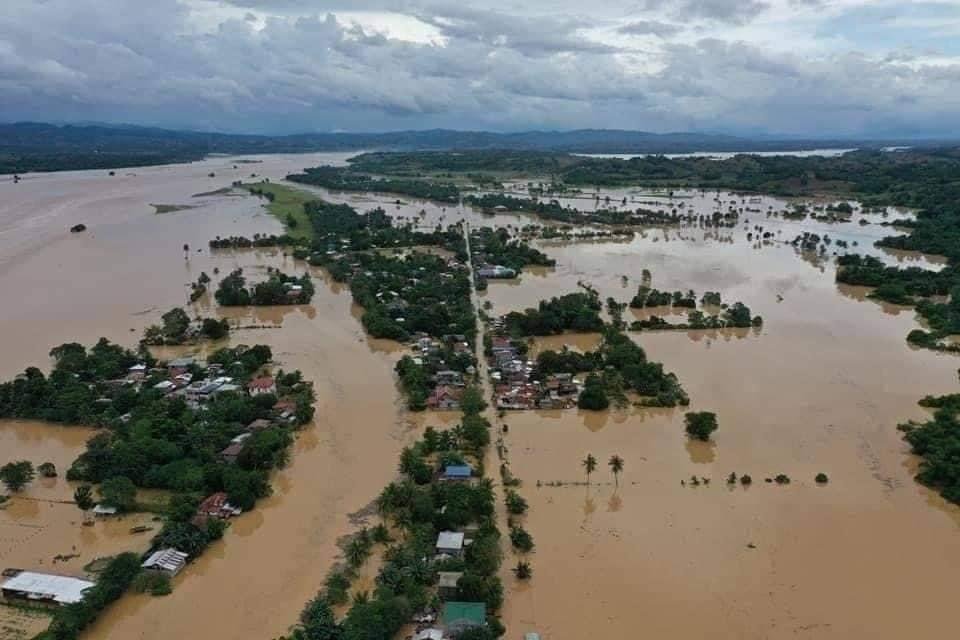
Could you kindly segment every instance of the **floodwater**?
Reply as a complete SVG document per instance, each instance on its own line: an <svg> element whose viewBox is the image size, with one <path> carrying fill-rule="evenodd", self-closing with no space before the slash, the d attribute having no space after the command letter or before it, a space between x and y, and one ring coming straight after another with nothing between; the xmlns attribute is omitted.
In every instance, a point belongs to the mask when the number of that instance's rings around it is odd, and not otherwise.
<svg viewBox="0 0 960 640"><path fill-rule="evenodd" d="M637 409L608 412L514 412L506 414L508 459L531 506L524 525L538 544L531 558L535 577L527 585L508 578L504 621L512 635L537 630L546 638L622 637L719 638L892 638L941 636L954 627L951 595L960 565L960 511L913 481L916 463L896 430L897 423L927 415L915 402L924 395L956 392L957 357L910 348L904 336L918 324L913 309L869 300L867 289L836 284L833 259L800 252L786 244L749 242L744 228L724 230L652 230L627 241L537 243L559 263L555 268L529 270L518 282L494 281L483 296L497 314L532 306L540 299L573 291L581 281L625 303L634 295L645 267L655 288L721 292L726 302L743 301L766 321L761 329L632 333L650 356L678 375L693 401L689 410L716 411L720 426L711 443L689 443L683 431L683 409ZM594 349L600 336L587 334L538 338L534 349ZM579 463L589 452L601 462L588 489ZM605 462L616 453L627 461L617 488ZM725 483L731 472L753 476L750 488ZM763 482L781 472L793 479L787 487ZM827 486L817 486L813 479L821 471L831 478ZM711 479L710 485L691 486L690 475ZM627 310L627 321L646 313Z"/></svg>
<svg viewBox="0 0 960 640"><path fill-rule="evenodd" d="M299 433L290 465L274 476L274 494L260 503L257 509L234 520L226 536L177 577L174 594L164 598L130 595L111 608L85 636L89 638L146 638L189 637L201 631L208 638L272 638L284 632L317 589L339 553L335 541L356 528L348 515L364 508L395 475L398 451L424 426L425 416L408 417L400 402L391 368L401 353L396 344L365 337L348 289L319 281L312 304L268 309L231 309L225 315L240 325L265 327L234 331L232 343L269 343L280 366L300 369L314 383L318 398L315 422ZM196 209L157 216L148 203L188 203L192 194L214 190L253 171L274 179L319 162L316 156L267 156L258 164L240 164L235 178L230 158L173 167L135 170L136 177L93 172L28 176L21 184L1 183L0 227L7 233L0 255L0 293L23 304L4 306L2 375L8 378L32 363L46 368L49 346L71 340L89 343L101 335L133 347L143 328L172 306L186 303L190 283L203 271L225 273L239 265L253 280L270 265L291 272L309 268L273 249L210 252L206 245L212 236L279 232L280 226L253 197L210 196ZM96 533L102 522L91 528L80 527L81 513L71 504L55 506L18 499L5 512L15 526L27 530L47 512L63 514L48 523L50 542L9 538L8 544L27 551L0 555L0 565L49 565L48 555L71 553L76 537ZM36 424L27 429L0 426L4 456L54 461L64 471L90 432ZM116 542L90 548L68 568L75 573L95 555L124 550L130 541L141 551L149 542L143 537L128 537L126 521ZM66 228L82 219L88 232L70 235ZM207 297L195 306L199 313L215 312ZM324 159L342 161L342 156L328 154ZM192 245L186 258L182 244ZM79 215L64 211L81 207ZM70 496L67 487L56 495Z"/></svg>
<svg viewBox="0 0 960 640"><path fill-rule="evenodd" d="M624 302L632 297L646 267L658 289L720 290L727 302L742 300L766 321L760 330L643 333L634 335L651 356L677 374L692 398L692 410L715 410L721 427L709 445L686 442L682 409L508 413L509 464L531 506L524 525L534 535L533 580L520 586L505 567L507 638L531 630L555 640L591 637L890 638L944 636L954 627L951 603L960 564L959 511L912 481L915 464L895 429L897 422L926 415L915 403L924 394L955 391L957 357L909 348L903 337L916 323L914 311L871 301L863 288L837 286L831 257L798 252L787 243L747 241L744 215L736 229L650 229L628 241L536 243L559 262L555 268L531 269L516 283L492 282L483 296L500 313L574 290L580 280ZM394 343L365 337L348 290L311 269L319 282L311 305L224 312L238 326L229 343L269 343L280 366L301 369L317 390L317 419L298 436L290 465L274 477L274 495L234 521L226 536L176 579L174 593L164 598L130 595L109 610L85 637L157 639L170 637L269 638L284 633L340 554L335 541L358 526L350 514L362 510L396 474L397 453L428 424L449 424L456 415L409 415L402 407L391 368L403 351ZM259 164L234 164L234 159L120 172L112 178L101 171L29 176L19 185L0 181L0 295L19 304L4 306L1 373L5 379L31 364L46 365L48 348L63 341L91 342L101 335L129 345L168 308L183 303L200 271L225 273L239 265L253 279L269 265L293 272L308 268L275 249L209 252L206 243L212 236L278 232L281 226L251 196L193 196L255 173L275 179L320 161L343 162L344 155L261 156ZM5 536L0 564L49 562L86 534L75 506L50 502L70 495L70 487L37 482L26 492L49 501L16 500L1 516L16 526L36 524L50 512L48 543ZM0 425L0 446L10 458L51 459L63 472L90 433L40 424ZM535 221L525 215L486 217L469 210L368 194L330 194L317 188L333 201L384 208L426 226L468 218L471 223L522 226ZM99 523L89 533L103 539L84 556L146 543ZM829 225L831 237L857 237L863 251L888 228L853 224ZM589 452L602 461L591 485L547 487L548 482L583 482L579 461ZM823 223L778 220L781 241ZM543 342L589 350L597 336L560 336ZM627 461L618 488L603 463L615 453ZM930 256L883 254L885 260L936 268ZM150 203L202 205L193 209L157 216ZM751 488L725 486L729 472L753 476ZM780 472L794 479L787 487L763 482ZM712 479L709 486L680 485L693 474ZM203 314L219 313L207 296L195 306ZM827 472L831 483L816 487L813 475ZM78 221L88 225L84 234L66 232ZM775 226L759 213L750 224ZM704 212L712 211L714 194L706 194Z"/></svg>

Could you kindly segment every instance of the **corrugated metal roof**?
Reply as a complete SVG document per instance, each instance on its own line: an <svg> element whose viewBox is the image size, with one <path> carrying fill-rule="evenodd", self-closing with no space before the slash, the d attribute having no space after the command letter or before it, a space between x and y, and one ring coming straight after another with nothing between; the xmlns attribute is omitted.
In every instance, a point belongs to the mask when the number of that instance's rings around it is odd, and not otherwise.
<svg viewBox="0 0 960 640"><path fill-rule="evenodd" d="M27 598L41 600L52 600L61 604L69 604L78 602L82 600L84 591L94 586L94 582L73 577L24 571L4 582L0 588L21 593Z"/></svg>
<svg viewBox="0 0 960 640"><path fill-rule="evenodd" d="M459 549L463 548L464 534L461 532L443 531L439 533L436 545L438 549Z"/></svg>

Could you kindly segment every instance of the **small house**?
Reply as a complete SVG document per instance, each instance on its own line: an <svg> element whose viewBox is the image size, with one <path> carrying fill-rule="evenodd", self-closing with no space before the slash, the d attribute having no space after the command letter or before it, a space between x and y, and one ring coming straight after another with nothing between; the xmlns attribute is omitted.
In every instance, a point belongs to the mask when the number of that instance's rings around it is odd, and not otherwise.
<svg viewBox="0 0 960 640"><path fill-rule="evenodd" d="M171 547L159 550L151 554L141 565L144 570L151 571L167 575L172 577L178 574L187 563L188 554Z"/></svg>
<svg viewBox="0 0 960 640"><path fill-rule="evenodd" d="M459 557L463 554L464 544L464 533L460 532L447 531L443 531L438 534L436 545L436 550L438 555L446 555L455 557Z"/></svg>
<svg viewBox="0 0 960 640"><path fill-rule="evenodd" d="M457 597L458 589L458 582L464 573L461 572L438 572L439 581L438 584L438 595L443 600L452 600Z"/></svg>
<svg viewBox="0 0 960 640"><path fill-rule="evenodd" d="M153 388L162 392L163 393L168 393L173 391L178 387L175 383L169 380L163 380L163 381L156 383Z"/></svg>
<svg viewBox="0 0 960 640"><path fill-rule="evenodd" d="M223 461L229 464L235 464L245 445L245 440L253 434L246 433L234 438L228 446L220 452L220 456Z"/></svg>
<svg viewBox="0 0 960 640"><path fill-rule="evenodd" d="M420 631L413 636L413 640L443 640L444 636L442 630L434 628L428 628Z"/></svg>
<svg viewBox="0 0 960 640"><path fill-rule="evenodd" d="M266 430L274 424L269 420L261 418L262 419L257 419L248 424L245 431L249 433L253 433Z"/></svg>
<svg viewBox="0 0 960 640"><path fill-rule="evenodd" d="M452 635L457 635L471 628L486 626L486 607L484 603L478 602L452 602L445 602L442 619L448 633Z"/></svg>
<svg viewBox="0 0 960 640"><path fill-rule="evenodd" d="M218 492L209 496L202 501L198 507L196 516L211 517L224 520L242 513L242 510L230 504L226 492Z"/></svg>
<svg viewBox="0 0 960 640"><path fill-rule="evenodd" d="M427 406L433 409L450 410L455 410L459 408L462 389L455 387L444 385L437 385L431 392L427 399Z"/></svg>
<svg viewBox="0 0 960 640"><path fill-rule="evenodd" d="M26 571L18 571L0 586L0 593L4 602L12 604L20 602L54 607L77 603L83 599L84 592L94 586L94 582L74 577Z"/></svg>
<svg viewBox="0 0 960 640"><path fill-rule="evenodd" d="M472 468L468 465L447 465L445 468L442 476L444 480L453 481L462 481L470 479L472 475Z"/></svg>
<svg viewBox="0 0 960 640"><path fill-rule="evenodd" d="M252 396L267 394L276 394L276 384L274 379L270 376L261 376L250 381L247 386L249 394Z"/></svg>
<svg viewBox="0 0 960 640"><path fill-rule="evenodd" d="M104 517L116 515L118 511L115 506L109 506L102 503L98 503L92 510L94 516L100 517Z"/></svg>
<svg viewBox="0 0 960 640"><path fill-rule="evenodd" d="M167 366L168 370L175 369L180 369L185 370L194 364L195 360L191 357L183 357L168 361Z"/></svg>

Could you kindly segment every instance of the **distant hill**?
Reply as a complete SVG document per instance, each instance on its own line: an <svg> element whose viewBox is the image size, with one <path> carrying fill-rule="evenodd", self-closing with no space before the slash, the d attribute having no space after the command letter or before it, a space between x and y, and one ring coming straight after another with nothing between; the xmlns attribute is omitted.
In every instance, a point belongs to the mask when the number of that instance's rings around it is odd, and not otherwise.
<svg viewBox="0 0 960 640"><path fill-rule="evenodd" d="M788 151L821 148L877 147L905 142L886 141L751 139L732 136L692 133L673 133L659 134L637 131L590 129L567 131L533 131L514 133L444 130L404 131L380 133L310 133L280 136L270 136L180 131L133 126L87 125L55 125L43 123L0 124L0 173L137 166L196 160L213 153L244 154L366 150L406 150L499 149L593 153L656 154L660 153Z"/></svg>

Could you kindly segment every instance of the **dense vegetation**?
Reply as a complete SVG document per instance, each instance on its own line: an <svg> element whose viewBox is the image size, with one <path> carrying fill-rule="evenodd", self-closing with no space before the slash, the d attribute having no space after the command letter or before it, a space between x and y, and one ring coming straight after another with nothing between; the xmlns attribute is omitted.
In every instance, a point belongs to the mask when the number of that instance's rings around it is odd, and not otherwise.
<svg viewBox="0 0 960 640"><path fill-rule="evenodd" d="M147 345L181 345L203 339L216 340L226 337L229 333L230 328L229 323L226 319L218 320L214 318L199 318L193 322L182 308L176 307L161 315L161 325L151 325L144 330L143 343Z"/></svg>
<svg viewBox="0 0 960 640"><path fill-rule="evenodd" d="M627 394L632 393L643 397L639 404L646 406L659 406L670 407L689 404L689 400L674 373L665 372L662 364L648 360L645 351L625 334L611 326L604 330L603 340L597 351L582 353L571 351L556 352L549 350L538 353L533 379L541 379L552 374L565 372L578 373L590 372L579 398L579 408L595 410L603 409L611 404L624 405L628 402Z"/></svg>
<svg viewBox="0 0 960 640"><path fill-rule="evenodd" d="M248 287L242 269L235 270L222 279L215 294L216 301L221 305L225 306L306 304L310 302L315 290L310 276L306 273L300 277L288 275L268 267L268 278L264 281L257 283L252 287Z"/></svg>
<svg viewBox="0 0 960 640"><path fill-rule="evenodd" d="M472 341L476 333L476 322L470 299L470 285L467 271L462 268L450 269L443 258L429 254L415 252L403 257L386 256L378 253L353 254L342 258L330 267L335 279L349 282L354 300L365 309L361 319L366 330L374 337L404 340L417 331L437 337L449 334L462 334Z"/></svg>
<svg viewBox="0 0 960 640"><path fill-rule="evenodd" d="M546 200L537 198L521 198L499 193L478 195L469 195L464 198L464 202L488 212L494 212L500 208L510 211L519 211L534 214L544 219L569 224L610 224L614 225L635 224L663 225L680 223L682 217L674 211L651 210L643 208L631 209L600 209L593 211L580 210L569 206L565 206L555 199Z"/></svg>
<svg viewBox="0 0 960 640"><path fill-rule="evenodd" d="M457 203L460 199L459 189L453 184L401 178L380 178L356 171L349 167L320 166L304 169L303 173L285 176L288 181L323 187L331 190L371 192L385 192L450 203Z"/></svg>
<svg viewBox="0 0 960 640"><path fill-rule="evenodd" d="M716 307L716 313L707 313L697 308L697 297L693 290L668 292L649 287L647 284L640 284L637 293L629 303L630 308L646 308L666 306L687 311L687 321L682 323L672 323L654 314L647 319L633 321L630 325L631 330L649 330L672 329L684 330L697 329L741 328L763 325L761 316L753 316L749 307L739 301L729 306L723 302L720 292L705 292L700 301L701 306Z"/></svg>
<svg viewBox="0 0 960 640"><path fill-rule="evenodd" d="M933 418L923 423L907 423L900 426L913 452L923 458L917 477L920 482L937 490L949 501L960 504L960 422L957 417L960 406L960 394L935 397L929 396L920 401L920 405L934 409Z"/></svg>
<svg viewBox="0 0 960 640"><path fill-rule="evenodd" d="M216 395L200 410L191 406L182 396L168 395L154 386L168 379L167 369L151 369L139 384L125 378L131 366L143 362L154 363L146 354L135 354L103 339L89 350L73 342L51 350L55 365L49 376L32 367L12 381L0 384L0 417L33 419L101 427L105 429L88 441L86 448L67 473L67 479L98 483L122 477L136 486L206 494L225 490L234 504L248 509L256 499L270 492L266 471L282 463L293 425L265 430L250 436L236 465L224 464L217 454L250 423L258 418L273 419L278 413L273 407L280 395L296 403L296 425L312 418L312 390L297 372L276 375L278 395L266 394L254 397L236 391ZM224 372L243 384L272 358L269 347L257 346L246 349L222 349L209 356L208 363L221 365ZM193 364L190 369L198 376L202 371Z"/></svg>
<svg viewBox="0 0 960 640"><path fill-rule="evenodd" d="M540 301L537 308L529 308L522 312L511 312L504 316L504 328L507 333L515 337L556 335L565 331L586 332L596 332L603 329L604 324L599 314L602 308L599 298L594 291L572 293L546 300Z"/></svg>
<svg viewBox="0 0 960 640"><path fill-rule="evenodd" d="M504 266L519 274L525 266L554 266L557 262L522 240L513 238L506 228L497 228L483 227L471 231L471 242L472 258L476 267L485 264Z"/></svg>

